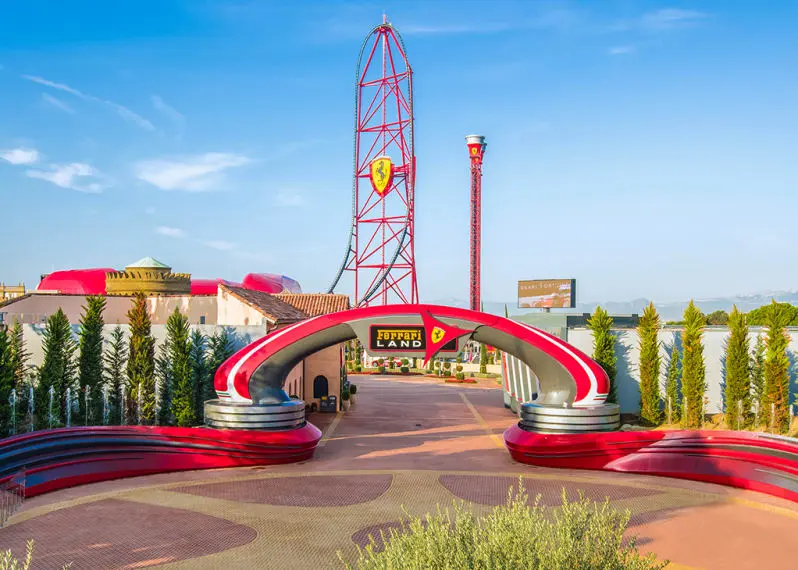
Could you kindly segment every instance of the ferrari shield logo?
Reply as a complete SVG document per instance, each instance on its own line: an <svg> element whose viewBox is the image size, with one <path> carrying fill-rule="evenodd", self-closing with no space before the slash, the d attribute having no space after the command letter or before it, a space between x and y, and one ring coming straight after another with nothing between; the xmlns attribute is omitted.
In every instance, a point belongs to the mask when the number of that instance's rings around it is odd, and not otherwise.
<svg viewBox="0 0 798 570"><path fill-rule="evenodd" d="M472 155L476 155L478 151L477 147L475 146L471 148L471 153Z"/></svg>
<svg viewBox="0 0 798 570"><path fill-rule="evenodd" d="M431 331L431 339L434 344L438 344L442 340L445 335L445 331L437 326Z"/></svg>
<svg viewBox="0 0 798 570"><path fill-rule="evenodd" d="M370 165L370 180L375 192L381 197L385 195L390 190L394 173L394 166L390 158L386 156L380 156L373 160Z"/></svg>

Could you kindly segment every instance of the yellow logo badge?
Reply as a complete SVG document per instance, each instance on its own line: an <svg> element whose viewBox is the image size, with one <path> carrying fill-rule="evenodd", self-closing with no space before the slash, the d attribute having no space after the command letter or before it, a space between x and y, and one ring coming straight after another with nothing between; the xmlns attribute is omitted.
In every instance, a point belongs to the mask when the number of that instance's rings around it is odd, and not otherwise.
<svg viewBox="0 0 798 570"><path fill-rule="evenodd" d="M475 146L471 148L471 153L472 155L476 155L478 151L477 147Z"/></svg>
<svg viewBox="0 0 798 570"><path fill-rule="evenodd" d="M385 195L390 190L394 173L394 167L390 157L382 156L373 160L370 165L370 180L375 192L381 197Z"/></svg>
<svg viewBox="0 0 798 570"><path fill-rule="evenodd" d="M445 335L445 331L437 326L431 331L431 339L434 344L441 342Z"/></svg>

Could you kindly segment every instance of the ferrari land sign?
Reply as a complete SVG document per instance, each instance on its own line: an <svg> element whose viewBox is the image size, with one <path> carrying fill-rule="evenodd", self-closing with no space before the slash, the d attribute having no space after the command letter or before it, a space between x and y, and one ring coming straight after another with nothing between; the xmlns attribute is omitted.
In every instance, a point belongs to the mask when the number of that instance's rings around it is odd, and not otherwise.
<svg viewBox="0 0 798 570"><path fill-rule="evenodd" d="M371 325L369 333L369 350L383 352L387 351L404 352L425 352L427 347L425 329L423 325ZM452 339L440 349L445 352L457 352L457 339ZM433 329L431 333L433 344L443 338L443 331Z"/></svg>

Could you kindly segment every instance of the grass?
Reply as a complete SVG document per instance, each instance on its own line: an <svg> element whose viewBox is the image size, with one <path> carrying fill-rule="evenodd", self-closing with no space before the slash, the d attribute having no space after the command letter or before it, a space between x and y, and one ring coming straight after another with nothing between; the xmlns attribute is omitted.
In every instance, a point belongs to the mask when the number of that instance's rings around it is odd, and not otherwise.
<svg viewBox="0 0 798 570"><path fill-rule="evenodd" d="M0 570L29 570L32 564L33 554L35 544L33 540L27 541L26 555L25 559L21 561L15 558L14 557L11 550L0 551ZM72 568L72 563L62 566L62 570L66 570Z"/></svg>
<svg viewBox="0 0 798 570"><path fill-rule="evenodd" d="M581 497L571 503L563 490L563 507L553 509L539 506L539 494L532 507L528 506L528 496L519 477L518 491L509 490L506 504L495 508L485 518L479 518L462 502L455 502L453 512L438 506L436 514L424 518L410 517L387 535L381 531L382 546L372 536L366 549L358 547L357 559L349 564L339 551L339 558L347 570L457 570L461 569L508 570L520 569L533 570L662 570L669 561L658 561L654 554L642 555L638 550L634 538L623 540L630 514L613 510L607 501L600 504Z"/></svg>

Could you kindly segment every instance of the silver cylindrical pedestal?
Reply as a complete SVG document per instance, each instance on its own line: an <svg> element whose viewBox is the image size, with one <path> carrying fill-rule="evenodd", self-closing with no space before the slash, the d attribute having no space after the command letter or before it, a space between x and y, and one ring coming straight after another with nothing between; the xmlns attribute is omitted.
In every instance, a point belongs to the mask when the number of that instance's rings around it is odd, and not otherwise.
<svg viewBox="0 0 798 570"><path fill-rule="evenodd" d="M544 433L577 433L614 431L620 429L620 409L618 404L605 404L581 407L563 407L547 406L534 403L525 403L521 406L519 426L528 431Z"/></svg>
<svg viewBox="0 0 798 570"><path fill-rule="evenodd" d="M292 400L283 402L279 404L262 404L244 403L215 400L205 401L205 423L208 427L238 429L267 430L281 430L299 428L305 423L305 403L301 400Z"/></svg>

